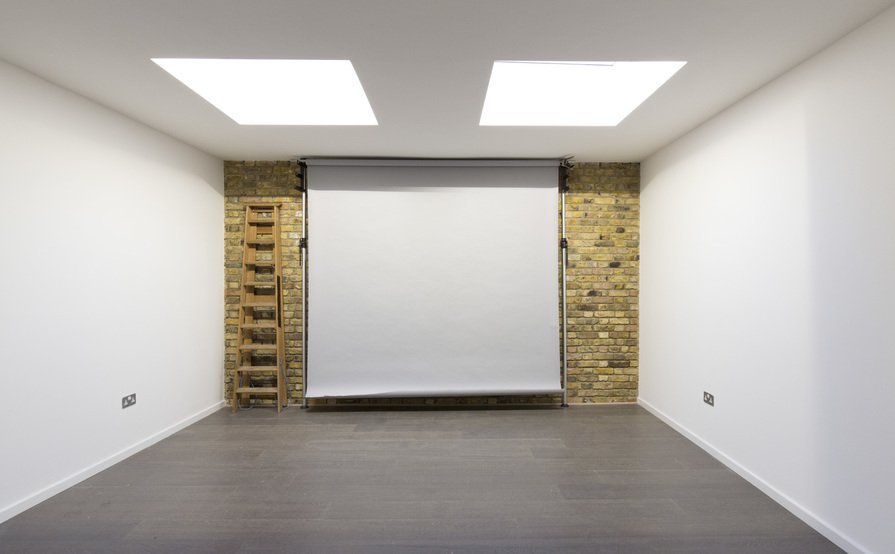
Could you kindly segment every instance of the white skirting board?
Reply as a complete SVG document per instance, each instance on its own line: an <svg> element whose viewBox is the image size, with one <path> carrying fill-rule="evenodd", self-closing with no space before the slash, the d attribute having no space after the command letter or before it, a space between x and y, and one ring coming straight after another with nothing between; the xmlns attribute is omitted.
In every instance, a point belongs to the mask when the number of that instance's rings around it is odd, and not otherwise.
<svg viewBox="0 0 895 554"><path fill-rule="evenodd" d="M864 554L869 552L856 541L829 524L761 478L723 452L719 450L694 433L642 398L638 398L638 404L643 407L733 471L753 485L790 512L838 546L851 554Z"/></svg>
<svg viewBox="0 0 895 554"><path fill-rule="evenodd" d="M170 436L184 428L212 414L224 406L225 402L222 400L190 416L137 442L132 445L69 476L10 505L0 508L0 523L9 519L85 480L129 457Z"/></svg>

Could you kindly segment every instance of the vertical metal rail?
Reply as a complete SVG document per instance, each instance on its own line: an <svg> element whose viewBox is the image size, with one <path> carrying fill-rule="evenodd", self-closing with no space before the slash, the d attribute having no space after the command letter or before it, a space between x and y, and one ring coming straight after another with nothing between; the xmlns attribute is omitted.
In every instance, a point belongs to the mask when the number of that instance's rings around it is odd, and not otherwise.
<svg viewBox="0 0 895 554"><path fill-rule="evenodd" d="M561 252L561 289L562 347L562 407L568 407L568 391L567 380L568 376L567 357L567 283L568 243L566 235L565 200L569 186L568 168L568 162L564 161L560 167L561 225L561 238L560 242Z"/></svg>
<svg viewBox="0 0 895 554"><path fill-rule="evenodd" d="M308 248L307 231L307 198L308 168L304 162L300 162L302 202L302 227L300 243L300 263L302 270L301 294L302 340L302 398L301 409L309 408L307 397L307 362L308 358L307 353L307 309L308 259L307 252Z"/></svg>

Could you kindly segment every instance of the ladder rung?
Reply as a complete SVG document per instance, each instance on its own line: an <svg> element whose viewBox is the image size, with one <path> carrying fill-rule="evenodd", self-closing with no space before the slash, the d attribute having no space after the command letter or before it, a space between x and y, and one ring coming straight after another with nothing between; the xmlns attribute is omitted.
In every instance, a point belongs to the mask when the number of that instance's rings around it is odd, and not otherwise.
<svg viewBox="0 0 895 554"><path fill-rule="evenodd" d="M244 283L244 286L261 287L275 287L276 283L273 281L252 281Z"/></svg>
<svg viewBox="0 0 895 554"><path fill-rule="evenodd" d="M245 265L249 266L264 267L272 267L276 264L274 260L260 260L250 261L246 260Z"/></svg>
<svg viewBox="0 0 895 554"><path fill-rule="evenodd" d="M240 324L240 328L247 329L276 329L277 327L276 322L270 321L272 322L260 323L248 323Z"/></svg>
<svg viewBox="0 0 895 554"><path fill-rule="evenodd" d="M247 245L271 245L275 244L275 240L272 238L270 239L248 239L246 242Z"/></svg>
<svg viewBox="0 0 895 554"><path fill-rule="evenodd" d="M243 305L246 307L269 307L273 308L277 306L276 301L271 302L247 302Z"/></svg>
<svg viewBox="0 0 895 554"><path fill-rule="evenodd" d="M276 366L241 366L237 368L237 373L263 373L278 372L279 368Z"/></svg>
<svg viewBox="0 0 895 554"><path fill-rule="evenodd" d="M278 391L277 387L238 387L236 390L237 394L249 393L252 394L277 394Z"/></svg>
<svg viewBox="0 0 895 554"><path fill-rule="evenodd" d="M259 344L255 343L253 344L246 344L238 346L239 350L254 351L260 351L269 350L273 351L277 349L277 344Z"/></svg>

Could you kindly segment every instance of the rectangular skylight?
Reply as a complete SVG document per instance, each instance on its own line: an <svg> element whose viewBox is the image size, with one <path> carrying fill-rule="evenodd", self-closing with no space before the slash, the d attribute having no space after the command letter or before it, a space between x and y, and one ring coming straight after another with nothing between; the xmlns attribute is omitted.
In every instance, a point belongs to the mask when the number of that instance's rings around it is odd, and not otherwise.
<svg viewBox="0 0 895 554"><path fill-rule="evenodd" d="M480 121L481 126L615 126L623 120L687 63L676 61L654 62L602 62L596 61L578 62L556 61L494 61Z"/></svg>
<svg viewBox="0 0 895 554"><path fill-rule="evenodd" d="M155 63L240 125L377 125L377 121L358 77L350 60L285 60L152 58Z"/></svg>

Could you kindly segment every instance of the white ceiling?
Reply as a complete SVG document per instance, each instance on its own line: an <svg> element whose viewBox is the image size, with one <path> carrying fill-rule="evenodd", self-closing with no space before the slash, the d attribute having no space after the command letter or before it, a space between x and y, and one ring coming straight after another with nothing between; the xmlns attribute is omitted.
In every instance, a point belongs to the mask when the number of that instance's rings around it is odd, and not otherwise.
<svg viewBox="0 0 895 554"><path fill-rule="evenodd" d="M553 157L572 155L583 161L638 161L894 4L893 0L327 0L0 0L0 57L223 159L286 159L296 156L508 157ZM378 127L240 127L151 63L151 57L352 59L379 122ZM685 60L690 63L616 128L478 127L478 122L493 60Z"/></svg>

